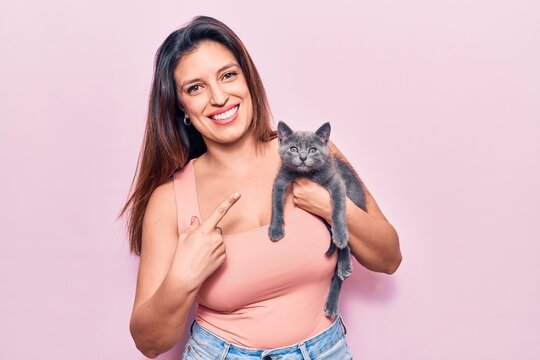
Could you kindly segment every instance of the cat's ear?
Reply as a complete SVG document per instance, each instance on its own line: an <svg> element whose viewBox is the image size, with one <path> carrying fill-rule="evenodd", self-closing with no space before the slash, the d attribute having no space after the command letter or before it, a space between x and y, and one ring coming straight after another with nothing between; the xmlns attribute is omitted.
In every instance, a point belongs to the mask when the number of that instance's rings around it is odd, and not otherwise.
<svg viewBox="0 0 540 360"><path fill-rule="evenodd" d="M329 122L325 122L320 128L316 130L315 134L322 139L325 144L328 142L331 130L331 127Z"/></svg>
<svg viewBox="0 0 540 360"><path fill-rule="evenodd" d="M278 139L280 144L290 136L293 134L293 130L282 121L279 121L277 128Z"/></svg>

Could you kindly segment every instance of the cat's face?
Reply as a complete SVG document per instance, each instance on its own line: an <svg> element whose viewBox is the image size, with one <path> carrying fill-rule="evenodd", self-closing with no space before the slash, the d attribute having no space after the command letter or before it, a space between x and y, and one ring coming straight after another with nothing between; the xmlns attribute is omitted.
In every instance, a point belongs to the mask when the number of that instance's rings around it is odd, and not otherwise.
<svg viewBox="0 0 540 360"><path fill-rule="evenodd" d="M323 124L316 132L300 131L295 132L291 129L283 122L278 122L278 128L279 152L283 162L283 165L299 173L308 173L312 171L317 170L324 166L328 158L329 151L328 147L328 143L330 132L330 123Z"/></svg>

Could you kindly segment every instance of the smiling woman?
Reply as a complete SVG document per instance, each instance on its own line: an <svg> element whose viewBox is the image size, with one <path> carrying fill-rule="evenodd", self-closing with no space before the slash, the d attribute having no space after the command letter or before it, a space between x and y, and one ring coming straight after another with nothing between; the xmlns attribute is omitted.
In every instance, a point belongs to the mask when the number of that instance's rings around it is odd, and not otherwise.
<svg viewBox="0 0 540 360"><path fill-rule="evenodd" d="M274 243L268 238L267 225L270 221L272 185L281 165L276 134L271 127L271 115L263 84L253 63L243 44L230 28L214 18L200 16L170 35L158 49L144 141L131 195L121 214L129 210L128 227L132 252L141 256L130 328L136 347L147 356L152 358L172 348L184 331L191 306L196 301L195 321L190 328L191 334L182 359L273 359L285 356L289 359L351 359L341 315L334 319L325 316L324 305L337 258L325 254L331 239L322 219L331 207L327 191L315 183L303 181L293 183L284 205L288 241ZM398 267L401 258L396 232L388 222L366 188L366 211L347 204L351 249L363 265L373 270L391 273Z"/></svg>
<svg viewBox="0 0 540 360"><path fill-rule="evenodd" d="M212 41L204 41L199 44L196 49L182 58L173 74L179 87L179 99L183 111L203 138L205 143L213 142L222 143L234 141L243 134L247 134L253 118L252 103L251 96L247 82L241 68L232 52L218 42Z"/></svg>

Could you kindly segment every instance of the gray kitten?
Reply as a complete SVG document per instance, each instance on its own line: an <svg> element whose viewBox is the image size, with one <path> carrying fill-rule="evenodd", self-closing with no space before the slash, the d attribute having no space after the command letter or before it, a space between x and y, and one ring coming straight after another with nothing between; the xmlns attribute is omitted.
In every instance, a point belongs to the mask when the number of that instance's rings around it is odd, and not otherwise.
<svg viewBox="0 0 540 360"><path fill-rule="evenodd" d="M336 269L332 278L329 294L325 306L325 315L334 319L337 315L339 295L343 280L351 275L352 267L348 242L348 232L346 224L345 211L346 198L349 197L354 204L366 211L365 196L359 179L349 164L338 157L330 153L328 145L331 128L328 122L324 124L315 132L299 131L295 132L283 122L279 121L277 130L279 145L279 152L282 159L282 165L273 185L272 200L272 216L268 231L271 241L279 241L284 235L284 202L287 189L291 182L297 177L306 177L318 183L329 191L332 204L332 227L323 219L332 236L332 241L326 255L331 256L337 248L338 258Z"/></svg>

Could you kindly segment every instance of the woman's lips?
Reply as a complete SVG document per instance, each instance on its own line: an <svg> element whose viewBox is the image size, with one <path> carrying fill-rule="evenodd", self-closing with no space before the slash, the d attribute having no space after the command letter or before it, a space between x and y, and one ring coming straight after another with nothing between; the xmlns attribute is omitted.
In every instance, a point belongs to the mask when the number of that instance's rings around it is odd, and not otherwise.
<svg viewBox="0 0 540 360"><path fill-rule="evenodd" d="M239 110L239 104L235 105L237 106L234 106L228 110L222 112L218 114L213 117L209 117L213 122L220 125L224 125L229 123L233 121L237 118ZM214 118L217 116L219 118Z"/></svg>
<svg viewBox="0 0 540 360"><path fill-rule="evenodd" d="M221 114L230 110L239 105L240 104L232 104L226 107L227 108L217 110L208 115L209 117L213 117L213 116Z"/></svg>

